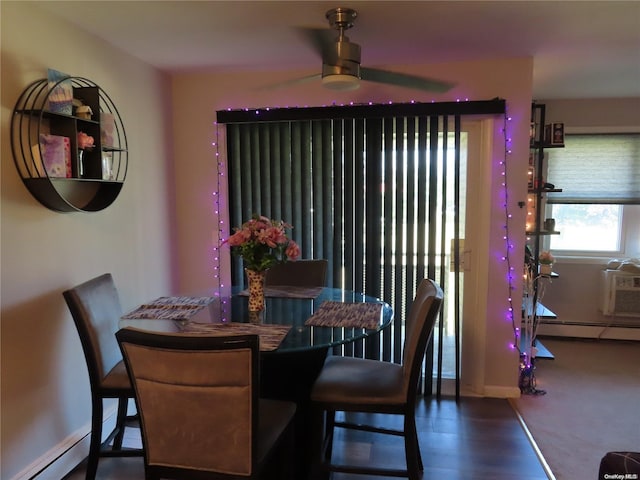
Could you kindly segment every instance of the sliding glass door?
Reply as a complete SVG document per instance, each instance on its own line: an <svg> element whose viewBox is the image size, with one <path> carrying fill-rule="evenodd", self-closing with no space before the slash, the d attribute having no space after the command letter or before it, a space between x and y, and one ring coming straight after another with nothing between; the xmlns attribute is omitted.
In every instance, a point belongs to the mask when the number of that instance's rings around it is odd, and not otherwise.
<svg viewBox="0 0 640 480"><path fill-rule="evenodd" d="M438 378L451 377L459 379L464 281L464 262L469 250L464 244L469 207L478 208L466 195L470 157L480 162L480 152L469 147L481 143L463 127L462 115L399 115L377 118L340 118L227 124L227 138L231 225L238 225L255 213L284 220L294 225L292 236L301 246L303 258L325 258L329 260L329 286L358 291L381 298L394 308L393 326L382 334L380 341L350 345L333 353L400 362L404 335L404 321L420 279L427 277L436 280L445 290L446 304L425 361L425 391L432 391L431 372ZM244 284L241 259L232 259L233 284Z"/></svg>

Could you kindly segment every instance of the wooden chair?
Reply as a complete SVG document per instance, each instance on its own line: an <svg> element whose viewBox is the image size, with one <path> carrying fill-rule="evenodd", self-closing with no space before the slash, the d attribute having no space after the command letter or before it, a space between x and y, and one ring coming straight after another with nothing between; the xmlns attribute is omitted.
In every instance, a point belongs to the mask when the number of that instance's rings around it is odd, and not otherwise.
<svg viewBox="0 0 640 480"><path fill-rule="evenodd" d="M267 467L279 467L278 479L292 478L292 459L285 459L285 455L291 455L293 444L293 430L291 426L296 409L295 402L259 399L259 336L245 335L218 337L198 334L159 334L125 327L116 334L134 387L140 419L145 457L145 480L174 479L256 479L263 472L273 473ZM274 465L272 460L280 460L279 465Z"/></svg>
<svg viewBox="0 0 640 480"><path fill-rule="evenodd" d="M107 273L62 292L71 313L79 335L88 370L91 392L92 409L90 447L87 461L86 480L93 480L96 476L99 457L130 456L142 456L142 450L122 448L125 427L133 418L127 416L128 401L135 397L115 336L122 311L117 290L111 274ZM102 442L102 430L104 410L104 399L113 398L118 400L116 423L114 430ZM113 446L108 446L113 440Z"/></svg>
<svg viewBox="0 0 640 480"><path fill-rule="evenodd" d="M328 264L327 259L301 259L303 260L292 261L276 265L267 271L265 282L266 286L280 286L325 287Z"/></svg>
<svg viewBox="0 0 640 480"><path fill-rule="evenodd" d="M313 471L319 472L319 478L327 471L374 475L404 477L413 480L419 479L423 468L415 422L415 413L418 385L420 381L423 358L443 301L443 291L433 280L424 279L420 284L406 320L406 332L401 364L359 358L335 356L328 357L311 393L311 400L313 407L313 432L316 445ZM331 464L334 427L339 427L404 436L406 470L368 466L344 465ZM395 430L346 422L335 422L336 411L376 413L402 415L404 419L403 430Z"/></svg>

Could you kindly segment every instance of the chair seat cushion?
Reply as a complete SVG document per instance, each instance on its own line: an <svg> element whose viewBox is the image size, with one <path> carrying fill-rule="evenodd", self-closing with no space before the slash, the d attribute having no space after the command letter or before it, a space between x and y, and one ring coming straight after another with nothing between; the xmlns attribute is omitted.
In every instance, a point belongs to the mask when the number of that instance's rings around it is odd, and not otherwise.
<svg viewBox="0 0 640 480"><path fill-rule="evenodd" d="M406 393L402 387L403 377L403 366L394 363L351 357L332 356L327 358L321 372L314 385L311 395L311 400L320 403L336 404L385 405L401 405L406 403Z"/></svg>
<svg viewBox="0 0 640 480"><path fill-rule="evenodd" d="M262 462L266 456L279 439L286 428L292 421L296 411L296 404L292 402L269 399L260 399L258 437L258 462Z"/></svg>
<svg viewBox="0 0 640 480"><path fill-rule="evenodd" d="M616 478L638 478L638 474L640 474L640 452L609 452L601 459L599 471L599 479Z"/></svg>
<svg viewBox="0 0 640 480"><path fill-rule="evenodd" d="M101 388L104 390L112 390L116 391L123 390L131 390L131 394L133 397L133 391L125 363L121 359L103 379L101 383Z"/></svg>

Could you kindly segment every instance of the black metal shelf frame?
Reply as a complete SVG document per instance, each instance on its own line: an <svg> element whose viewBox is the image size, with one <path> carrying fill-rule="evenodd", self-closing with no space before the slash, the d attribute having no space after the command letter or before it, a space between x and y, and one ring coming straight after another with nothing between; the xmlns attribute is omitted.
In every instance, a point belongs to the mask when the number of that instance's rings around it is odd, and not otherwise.
<svg viewBox="0 0 640 480"><path fill-rule="evenodd" d="M123 187L128 167L128 142L121 117L111 98L95 83L83 77L68 77L51 85L47 79L40 79L29 85L20 96L15 105L11 121L11 145L14 162L25 186L38 201L49 209L60 212L94 212L106 208L114 202ZM110 114L114 121L113 144L103 146L101 136L101 120L81 118L74 115L51 111L47 108L52 94L61 82L71 82L74 98L80 99L98 115ZM51 176L45 167L40 139L41 133L69 137L72 173L70 178ZM94 137L94 149L83 151L84 161L81 169L78 153L77 135L80 130ZM103 179L102 162L105 154L109 156L112 166L112 177Z"/></svg>

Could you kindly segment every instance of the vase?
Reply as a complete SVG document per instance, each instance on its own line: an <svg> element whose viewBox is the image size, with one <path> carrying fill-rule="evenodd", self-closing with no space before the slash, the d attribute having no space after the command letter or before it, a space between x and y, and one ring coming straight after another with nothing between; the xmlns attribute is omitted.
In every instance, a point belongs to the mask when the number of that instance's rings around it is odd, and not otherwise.
<svg viewBox="0 0 640 480"><path fill-rule="evenodd" d="M248 269L245 269L249 285L249 301L248 299L249 312L258 312L264 310L265 306L264 288L265 286L266 271L256 271Z"/></svg>
<svg viewBox="0 0 640 480"><path fill-rule="evenodd" d="M550 275L552 272L552 264L540 264L540 274L543 275Z"/></svg>
<svg viewBox="0 0 640 480"><path fill-rule="evenodd" d="M80 149L78 149L78 175L79 177L83 177L85 173L84 170L84 150Z"/></svg>

